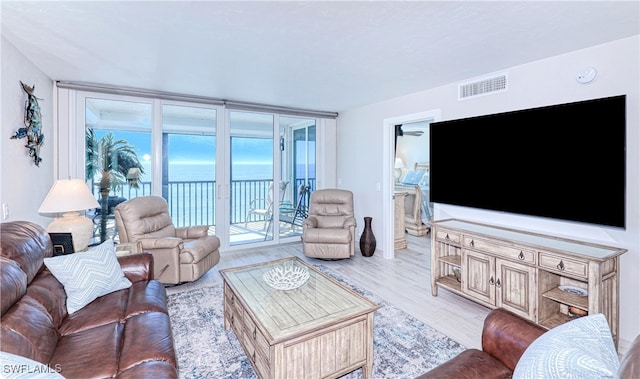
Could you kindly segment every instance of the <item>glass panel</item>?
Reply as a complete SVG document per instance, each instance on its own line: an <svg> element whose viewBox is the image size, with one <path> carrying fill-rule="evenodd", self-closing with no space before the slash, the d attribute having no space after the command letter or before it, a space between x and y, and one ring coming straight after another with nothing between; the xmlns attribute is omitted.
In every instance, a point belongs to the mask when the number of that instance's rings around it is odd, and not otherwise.
<svg viewBox="0 0 640 379"><path fill-rule="evenodd" d="M310 190L315 189L315 120L291 117L280 117L281 138L288 136L291 143L281 139L281 149L285 149L281 155L282 171L283 180L289 183L286 196L280 208L280 237L288 237L302 235L301 225L307 214Z"/></svg>
<svg viewBox="0 0 640 379"><path fill-rule="evenodd" d="M230 244L234 245L273 240L272 232L273 228L272 222L274 198L273 138L273 115L235 111L230 111L230 177L231 181L230 192Z"/></svg>
<svg viewBox="0 0 640 379"><path fill-rule="evenodd" d="M113 210L117 204L134 197L151 194L151 104L126 101L86 98L85 103L86 159L85 176L96 197L101 204L101 208L88 212L96 227L94 231L95 243L116 236Z"/></svg>
<svg viewBox="0 0 640 379"><path fill-rule="evenodd" d="M162 145L163 156L162 195L169 203L169 212L176 227L182 227L200 225L215 226L215 212L216 184L215 175L216 153L216 109L171 105L162 105L162 123L163 131Z"/></svg>

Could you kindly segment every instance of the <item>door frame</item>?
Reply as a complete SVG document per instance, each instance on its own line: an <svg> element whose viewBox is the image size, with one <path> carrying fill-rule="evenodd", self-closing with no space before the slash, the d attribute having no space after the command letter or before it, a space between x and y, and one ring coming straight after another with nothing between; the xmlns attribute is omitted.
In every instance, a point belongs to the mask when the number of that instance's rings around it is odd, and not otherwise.
<svg viewBox="0 0 640 379"><path fill-rule="evenodd" d="M441 120L441 109L432 110L409 114L383 119L383 151L382 180L383 184L382 188L383 204L383 220L394 220L394 199L393 195L394 191L395 174L394 170L395 156L394 141L395 143L395 125L400 124L424 121L433 122ZM386 222L383 227L383 249L382 251L384 259L392 259L395 257L394 238L394 222Z"/></svg>

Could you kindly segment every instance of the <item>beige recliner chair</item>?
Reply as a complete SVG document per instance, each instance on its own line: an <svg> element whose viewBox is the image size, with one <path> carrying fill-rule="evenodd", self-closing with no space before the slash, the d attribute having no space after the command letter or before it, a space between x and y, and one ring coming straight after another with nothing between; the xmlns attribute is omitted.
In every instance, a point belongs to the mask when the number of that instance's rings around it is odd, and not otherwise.
<svg viewBox="0 0 640 379"><path fill-rule="evenodd" d="M351 191L336 189L321 189L311 193L308 218L302 223L303 229L303 251L306 256L323 259L338 259L349 258L355 254L355 230L356 222L354 215L353 195Z"/></svg>
<svg viewBox="0 0 640 379"><path fill-rule="evenodd" d="M176 284L196 280L218 263L220 257L219 250L220 242L217 236L208 235L208 226L196 226L177 228L173 225L168 209L168 204L164 198L156 196L144 196L131 199L118 205L114 212L117 228L121 243L131 243L140 241L144 251L151 252L154 258L154 278L165 284Z"/></svg>

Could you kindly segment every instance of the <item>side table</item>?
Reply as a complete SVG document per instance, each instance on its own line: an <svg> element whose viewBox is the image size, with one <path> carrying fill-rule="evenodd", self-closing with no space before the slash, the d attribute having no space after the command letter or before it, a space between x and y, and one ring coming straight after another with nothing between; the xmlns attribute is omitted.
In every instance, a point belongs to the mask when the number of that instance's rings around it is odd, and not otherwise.
<svg viewBox="0 0 640 379"><path fill-rule="evenodd" d="M407 248L407 241L405 235L405 197L407 196L407 192L395 192L394 195L394 250L403 249Z"/></svg>

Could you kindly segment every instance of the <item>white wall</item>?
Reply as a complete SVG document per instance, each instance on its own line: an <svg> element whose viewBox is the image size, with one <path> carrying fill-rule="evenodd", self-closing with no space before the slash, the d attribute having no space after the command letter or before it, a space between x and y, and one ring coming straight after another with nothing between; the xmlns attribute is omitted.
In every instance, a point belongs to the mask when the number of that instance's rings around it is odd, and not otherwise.
<svg viewBox="0 0 640 379"><path fill-rule="evenodd" d="M439 109L444 120L529 108L623 94L627 95L627 227L623 230L500 213L453 206L435 205L435 218L460 218L507 226L624 247L629 251L621 257L620 306L621 314L620 345L621 349L640 333L640 186L640 133L639 129L640 79L640 36L636 36L506 69L509 74L509 88L507 92L461 101L457 100L457 83L361 107L341 113L338 119L338 177L342 187L354 191L356 216L360 220L365 216L373 217L373 229L376 236L382 236L382 205L387 203L377 185L383 181L383 120L404 115ZM577 73L590 66L595 67L599 73L596 80L588 84L580 84L575 80ZM585 206L607 206L594 199L594 203ZM425 278L425 287L429 284Z"/></svg>
<svg viewBox="0 0 640 379"><path fill-rule="evenodd" d="M422 163L429 162L429 131L427 123L422 123L425 125L419 129L425 133L420 136L414 136L406 135L398 138L396 153L396 157L401 158L407 170L414 170L415 166L415 163Z"/></svg>
<svg viewBox="0 0 640 379"><path fill-rule="evenodd" d="M1 40L2 84L1 96L0 157L1 178L0 183L0 202L9 206L9 218L2 221L28 220L44 226L52 222L51 218L39 216L37 210L53 183L54 151L53 140L53 81L28 60L10 43L3 36ZM20 81L30 85L35 85L35 94L39 99L43 125L44 143L40 151L42 161L39 167L35 166L25 147L25 139L13 140L9 139L23 124L25 102L28 97L21 87Z"/></svg>

